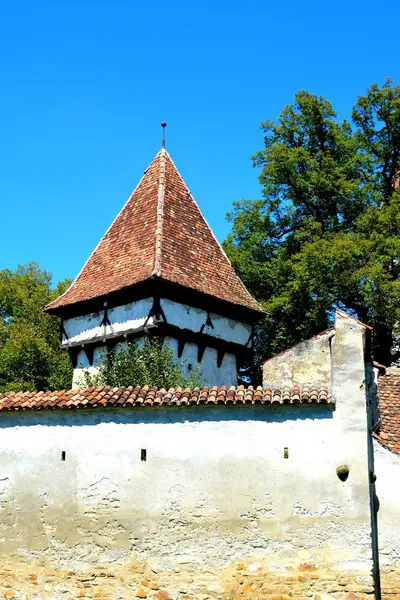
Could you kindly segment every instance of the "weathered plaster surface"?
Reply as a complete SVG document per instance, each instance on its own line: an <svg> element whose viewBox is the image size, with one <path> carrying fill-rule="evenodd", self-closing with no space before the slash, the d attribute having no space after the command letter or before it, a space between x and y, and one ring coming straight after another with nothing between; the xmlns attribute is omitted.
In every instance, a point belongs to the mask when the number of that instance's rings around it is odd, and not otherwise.
<svg viewBox="0 0 400 600"><path fill-rule="evenodd" d="M31 598L26 589L33 581L42 598L78 598L79 581L99 584L100 573L109 572L107 594L97 597L134 598L141 586L149 597L156 593L150 585L152 579L173 598L228 598L240 592L245 597L254 597L253 583L258 585L260 597L270 597L266 591L292 585L297 598L328 591L360 594L371 592L370 532L363 447L357 431L342 431L337 412L326 406L257 406L174 408L7 414L0 416L0 507L2 514L0 529L0 561L20 572L18 583L5 569L0 577L0 592L11 588ZM335 467L344 462L351 467L348 482L338 481ZM141 449L147 449L147 461L140 461ZM289 459L284 459L284 447L289 451ZM61 451L66 451L66 461L61 461Z"/></svg>
<svg viewBox="0 0 400 600"><path fill-rule="evenodd" d="M379 547L379 552L381 572L382 595L386 600L397 599L400 595L400 456L383 447L378 441L374 440L374 452L376 480L376 493L379 503L378 517Z"/></svg>
<svg viewBox="0 0 400 600"><path fill-rule="evenodd" d="M292 387L296 385L307 387L313 385L330 387L331 383L331 342L334 332L328 331L298 344L290 348L278 355L266 361L263 367L263 385L272 387L287 386Z"/></svg>
<svg viewBox="0 0 400 600"><path fill-rule="evenodd" d="M368 600L373 594L367 407L364 355L364 327L339 311L332 340L324 336L300 359L296 349L296 383L310 383L317 367L324 384L330 382L337 405L210 406L140 409L106 409L97 411L0 413L0 596L60 600L88 597L105 600L141 598L188 600L233 599L285 600L311 598L315 600ZM388 464L384 454L378 456L376 470L386 472L378 492L389 499L380 536L389 558L384 600L394 600L399 588L397 570L398 546L391 538L390 524L396 517L396 495L389 483L399 465ZM295 379L285 368L277 367L275 382L280 386ZM336 467L347 465L350 474L346 481L339 480ZM194 360L198 350L188 344L184 356ZM147 461L141 461L141 450L147 451Z"/></svg>

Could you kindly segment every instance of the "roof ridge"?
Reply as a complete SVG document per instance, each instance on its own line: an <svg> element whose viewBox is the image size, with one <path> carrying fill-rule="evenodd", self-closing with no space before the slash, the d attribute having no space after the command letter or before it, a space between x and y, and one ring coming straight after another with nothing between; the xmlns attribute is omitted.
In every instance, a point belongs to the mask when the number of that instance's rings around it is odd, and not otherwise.
<svg viewBox="0 0 400 600"><path fill-rule="evenodd" d="M162 267L162 251L163 231L164 209L165 187L166 161L167 152L163 147L159 153L161 158L157 199L157 215L155 237L155 258L154 267L152 271L152 276L161 277Z"/></svg>

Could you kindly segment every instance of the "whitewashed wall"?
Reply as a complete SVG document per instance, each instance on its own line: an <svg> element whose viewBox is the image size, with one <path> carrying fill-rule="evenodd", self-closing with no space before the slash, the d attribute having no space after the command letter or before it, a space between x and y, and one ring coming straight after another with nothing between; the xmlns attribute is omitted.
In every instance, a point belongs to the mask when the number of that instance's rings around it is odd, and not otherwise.
<svg viewBox="0 0 400 600"><path fill-rule="evenodd" d="M75 412L0 413L0 562L0 592L10 591L26 600L39 594L46 600L59 600L88 593L91 597L176 599L217 600L286 597L351 600L363 600L373 594L367 415L364 352L364 327L339 311L328 355L331 363L333 392L337 405L212 406L83 410ZM396 473L387 467L386 483L381 484L390 503L395 501L389 479ZM339 480L336 469L344 464L350 469L347 481ZM395 559L398 547L388 542L387 546ZM395 512L390 507L387 519L395 519ZM196 350L187 346L188 357L193 357ZM147 461L141 461L141 450L147 451ZM12 588L16 580L13 574L18 573L19 587ZM308 368L314 369L314 353ZM390 537L389 524L384 535Z"/></svg>
<svg viewBox="0 0 400 600"><path fill-rule="evenodd" d="M2 511L0 557L14 557L28 561L47 561L62 569L83 569L96 562L107 563L145 560L158 569L172 569L181 564L223 566L236 559L262 560L278 569L305 563L368 574L371 564L369 515L364 442L358 432L342 431L337 412L326 406L303 406L273 407L257 406L132 409L69 412L13 413L0 415L0 504ZM350 466L348 482L340 482L335 468L344 461ZM141 449L147 449L147 462L141 461ZM66 462L61 461L62 450L66 452ZM289 459L284 458L284 447L289 451Z"/></svg>
<svg viewBox="0 0 400 600"><path fill-rule="evenodd" d="M184 370L186 374L191 370L199 366L204 381L204 385L209 385L228 386L237 385L237 370L236 357L230 353L225 353L220 367L217 366L217 349L206 347L201 362L198 362L198 349L197 344L191 343L186 343L181 358L184 363ZM178 349L178 341L167 336L166 342L174 351L177 357Z"/></svg>
<svg viewBox="0 0 400 600"><path fill-rule="evenodd" d="M203 329L203 333L226 341L244 345L249 344L251 348L251 342L250 338L252 329L251 325L210 312L210 316L212 325L208 325ZM161 305L164 311L168 323L177 326L182 329L188 329L195 332L199 332L202 326L206 323L208 312L185 304L178 303L167 299L161 299Z"/></svg>
<svg viewBox="0 0 400 600"><path fill-rule="evenodd" d="M62 342L67 346L67 342L73 343L96 339L100 340L106 335L119 334L129 331L137 331L143 328L146 319L151 309L153 302L153 298L148 298L113 308L108 310L108 317L111 324L104 327L100 325L104 316L104 311L96 312L76 317L65 319L63 323L68 339L63 338Z"/></svg>
<svg viewBox="0 0 400 600"><path fill-rule="evenodd" d="M153 297L141 300L113 308L108 310L108 317L111 324L104 327L99 326L104 316L104 311L89 314L64 320L64 327L69 339L62 342L67 345L67 340L71 343L82 342L93 339L102 339L105 335L122 334L128 331L136 331L141 329L144 325L153 303ZM203 310L181 303L162 298L160 302L168 323L197 333L206 322L208 313ZM203 332L216 338L243 345L248 344L251 333L251 325L210 312L212 326L204 327ZM147 324L151 326L153 322L152 317Z"/></svg>

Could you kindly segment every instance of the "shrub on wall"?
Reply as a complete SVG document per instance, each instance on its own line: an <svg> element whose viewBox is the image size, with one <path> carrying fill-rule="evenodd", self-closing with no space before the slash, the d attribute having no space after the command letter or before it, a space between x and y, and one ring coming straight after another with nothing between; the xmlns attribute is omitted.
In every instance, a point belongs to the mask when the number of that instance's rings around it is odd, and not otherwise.
<svg viewBox="0 0 400 600"><path fill-rule="evenodd" d="M174 387L195 387L204 385L199 366L187 373L185 367L188 361L179 359L175 356L174 351L158 338L152 338L141 341L129 342L116 350L110 350L104 353L104 359L102 365L96 365L99 370L97 374L91 374L86 371L81 379L81 387L89 387L95 385L105 385L115 387L141 386L145 385L169 388Z"/></svg>

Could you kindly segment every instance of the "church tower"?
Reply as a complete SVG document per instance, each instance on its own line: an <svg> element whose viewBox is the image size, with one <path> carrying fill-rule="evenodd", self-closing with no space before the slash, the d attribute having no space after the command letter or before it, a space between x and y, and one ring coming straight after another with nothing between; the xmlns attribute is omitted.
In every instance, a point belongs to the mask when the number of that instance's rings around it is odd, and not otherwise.
<svg viewBox="0 0 400 600"><path fill-rule="evenodd" d="M62 320L62 334L61 345L70 352L74 367L73 386L77 385L85 368L92 372L101 359L105 347L114 347L128 340L147 335L156 334L163 337L179 358L188 359L185 367L189 370L199 364L204 378L212 385L237 385L238 366L246 354L251 352L253 323L261 317L263 309L250 294L234 271L226 255L213 234L164 145L146 170L140 182L67 291L45 308L48 312L59 315Z"/></svg>

